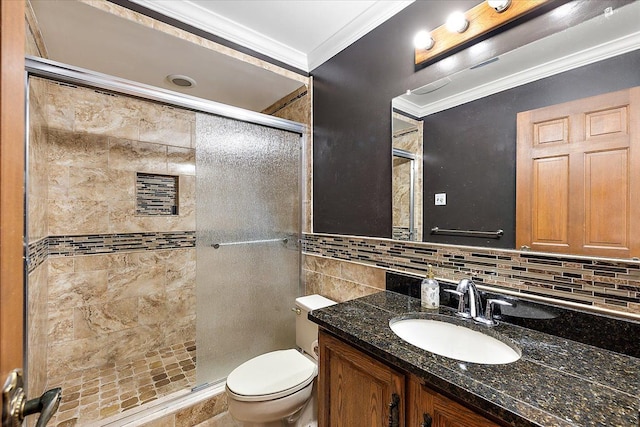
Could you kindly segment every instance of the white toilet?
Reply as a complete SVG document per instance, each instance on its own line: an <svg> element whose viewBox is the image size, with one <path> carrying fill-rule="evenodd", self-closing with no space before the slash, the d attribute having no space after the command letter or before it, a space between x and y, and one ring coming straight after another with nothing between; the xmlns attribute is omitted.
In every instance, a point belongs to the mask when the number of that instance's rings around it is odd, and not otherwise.
<svg viewBox="0 0 640 427"><path fill-rule="evenodd" d="M318 329L316 324L308 320L307 315L309 311L336 304L336 302L319 295L310 295L296 299L296 344L299 349L279 350L260 355L240 365L228 375L226 384L229 412L234 419L241 422L247 427L306 426L315 425L315 399L313 395L314 381L318 373L317 360L317 347Z"/></svg>

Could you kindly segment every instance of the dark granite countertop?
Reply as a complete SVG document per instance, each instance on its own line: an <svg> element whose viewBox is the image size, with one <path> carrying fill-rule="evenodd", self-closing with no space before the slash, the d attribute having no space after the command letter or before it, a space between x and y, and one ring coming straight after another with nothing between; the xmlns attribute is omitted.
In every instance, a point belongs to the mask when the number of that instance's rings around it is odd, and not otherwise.
<svg viewBox="0 0 640 427"><path fill-rule="evenodd" d="M523 355L518 361L503 365L484 365L457 361L422 350L402 340L390 330L389 319L408 313L420 312L422 317L446 316L469 327L487 332L488 328L458 319L449 308L441 308L437 314L421 308L419 299L386 291L314 311L308 317L323 328L353 345L406 372L414 374L436 389L515 426L597 426L640 427L640 359L502 322L490 330L489 334L498 334L521 349Z"/></svg>

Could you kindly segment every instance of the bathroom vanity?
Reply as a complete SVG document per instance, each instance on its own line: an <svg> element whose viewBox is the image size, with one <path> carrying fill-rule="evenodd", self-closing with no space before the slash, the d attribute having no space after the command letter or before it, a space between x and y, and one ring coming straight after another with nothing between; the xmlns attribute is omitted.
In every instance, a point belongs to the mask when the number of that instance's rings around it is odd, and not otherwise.
<svg viewBox="0 0 640 427"><path fill-rule="evenodd" d="M309 318L320 326L319 425L332 427L363 425L422 427L455 426L595 426L638 427L640 420L640 359L635 357L503 322L492 328L490 333L514 344L521 353L520 359L512 363L491 365L463 362L427 352L402 340L389 327L390 320L408 313L430 318L434 316L420 307L420 300L392 292L386 291L311 312ZM444 306L437 315L455 319L454 311Z"/></svg>

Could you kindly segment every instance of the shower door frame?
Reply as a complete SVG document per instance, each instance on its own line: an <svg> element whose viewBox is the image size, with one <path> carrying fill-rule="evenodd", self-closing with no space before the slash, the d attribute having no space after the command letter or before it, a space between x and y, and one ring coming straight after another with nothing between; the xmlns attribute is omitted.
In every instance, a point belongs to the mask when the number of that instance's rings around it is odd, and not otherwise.
<svg viewBox="0 0 640 427"><path fill-rule="evenodd" d="M302 200L306 160L304 147L306 143L307 125L276 117L156 87L104 74L33 56L25 56L25 134L24 138L25 158L25 190L24 195L25 217L23 241L28 243L28 194L26 190L29 177L26 167L28 163L29 125L29 77L40 77L54 81L103 90L150 101L183 108L197 112L205 113L280 130L300 135L300 164L298 172L300 180L298 188L299 200ZM24 279L24 340L25 345L23 352L24 361L23 370L28 375L29 367L26 362L27 346L27 288L28 276L25 270ZM298 293L302 295L301 268L301 250L298 254ZM297 236L301 237L304 212L301 204ZM27 243L25 243L25 260L28 261Z"/></svg>
<svg viewBox="0 0 640 427"><path fill-rule="evenodd" d="M300 134L302 139L301 143L305 144L306 125L288 120L188 95L120 78L96 72L33 56L25 56L25 69L28 76L42 77L57 81L96 88L157 102L229 118L249 123L256 124Z"/></svg>

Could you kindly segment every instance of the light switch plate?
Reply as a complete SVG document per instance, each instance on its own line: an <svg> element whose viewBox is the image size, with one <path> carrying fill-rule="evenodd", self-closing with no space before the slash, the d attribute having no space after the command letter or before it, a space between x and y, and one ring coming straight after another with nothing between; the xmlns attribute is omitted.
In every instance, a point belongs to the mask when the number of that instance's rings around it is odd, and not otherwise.
<svg viewBox="0 0 640 427"><path fill-rule="evenodd" d="M436 193L435 196L435 205L438 206L442 206L446 205L446 193Z"/></svg>

